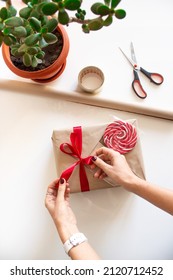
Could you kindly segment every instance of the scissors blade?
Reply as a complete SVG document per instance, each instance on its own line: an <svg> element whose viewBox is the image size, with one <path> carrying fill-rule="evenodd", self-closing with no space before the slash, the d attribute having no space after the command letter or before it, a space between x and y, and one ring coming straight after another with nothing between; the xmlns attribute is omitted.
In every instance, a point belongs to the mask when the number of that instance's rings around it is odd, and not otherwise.
<svg viewBox="0 0 173 280"><path fill-rule="evenodd" d="M120 50L125 57L134 68L134 66L135 64L133 60L128 57L120 47L119 48Z"/></svg>
<svg viewBox="0 0 173 280"><path fill-rule="evenodd" d="M131 57L133 61L137 64L137 60L135 55L134 46L132 42L131 42L130 46L131 52Z"/></svg>

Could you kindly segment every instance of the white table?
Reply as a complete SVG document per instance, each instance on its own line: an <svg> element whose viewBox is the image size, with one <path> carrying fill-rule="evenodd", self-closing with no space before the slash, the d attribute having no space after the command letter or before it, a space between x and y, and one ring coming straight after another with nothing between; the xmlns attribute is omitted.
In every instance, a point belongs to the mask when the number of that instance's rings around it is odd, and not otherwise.
<svg viewBox="0 0 173 280"><path fill-rule="evenodd" d="M72 25L67 28L69 34L71 45L66 68L62 76L56 81L44 86L15 76L5 65L1 56L0 61L0 154L0 219L1 223L0 238L0 259L67 259L54 226L44 205L44 200L47 186L56 176L56 171L51 140L52 130L69 126L95 124L111 120L113 115L123 119L136 118L138 121L147 179L164 187L172 188L173 127L172 121L115 110L117 102L134 105L136 107L153 108L172 113L173 65L173 44L172 37L173 23L172 14L173 4L170 0L160 1L147 1L129 0L122 2L120 6L127 11L127 18L117 22L110 27L88 35L82 33L79 26ZM90 242L103 259L173 259L173 232L172 217L142 199L119 188L115 188L71 195L71 206L76 214L80 230L86 234ZM158 87L152 84L141 75L141 80L148 94L146 100L141 100L132 92L131 85L133 77L132 69L119 51L119 45L128 53L131 40L133 41L139 61L145 69L161 73L165 79L164 83ZM77 92L77 77L80 69L89 65L99 66L105 74L105 83L102 91L95 96ZM110 108L96 107L68 101L64 99L83 103L87 103Z"/></svg>

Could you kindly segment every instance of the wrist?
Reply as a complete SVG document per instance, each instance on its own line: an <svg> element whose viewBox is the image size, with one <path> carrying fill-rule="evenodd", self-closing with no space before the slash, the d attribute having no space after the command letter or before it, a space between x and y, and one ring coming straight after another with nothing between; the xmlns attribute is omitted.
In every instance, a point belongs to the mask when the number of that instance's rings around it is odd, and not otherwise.
<svg viewBox="0 0 173 280"><path fill-rule="evenodd" d="M58 231L58 233L62 242L63 243L64 243L74 234L78 233L79 231L79 230L77 226L78 225L72 225L58 224L60 225L56 225L56 227Z"/></svg>
<svg viewBox="0 0 173 280"><path fill-rule="evenodd" d="M140 178L135 175L131 177L130 177L128 181L127 179L126 183L125 181L123 185L125 189L131 192L136 193L137 190L142 183L145 182L144 180Z"/></svg>

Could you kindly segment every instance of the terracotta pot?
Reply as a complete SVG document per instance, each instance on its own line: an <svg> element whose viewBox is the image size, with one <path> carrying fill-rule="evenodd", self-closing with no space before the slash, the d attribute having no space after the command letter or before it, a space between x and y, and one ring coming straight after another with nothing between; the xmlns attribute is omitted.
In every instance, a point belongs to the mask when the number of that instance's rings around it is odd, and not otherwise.
<svg viewBox="0 0 173 280"><path fill-rule="evenodd" d="M49 82L54 80L60 76L64 70L66 65L66 58L68 54L69 50L69 39L66 31L63 26L59 24L57 28L58 30L61 34L63 41L63 47L61 52L59 56L55 62L53 64L46 68L41 70L31 72L18 69L11 61L10 54L10 48L4 44L2 44L2 52L3 58L6 64L12 72L13 72L17 75L24 78L28 78L34 80L34 81L44 83Z"/></svg>

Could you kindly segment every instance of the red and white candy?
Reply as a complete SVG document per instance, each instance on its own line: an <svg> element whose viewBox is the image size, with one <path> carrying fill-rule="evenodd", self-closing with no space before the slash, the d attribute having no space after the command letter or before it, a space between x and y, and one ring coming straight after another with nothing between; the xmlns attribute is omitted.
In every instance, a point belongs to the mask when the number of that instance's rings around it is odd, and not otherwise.
<svg viewBox="0 0 173 280"><path fill-rule="evenodd" d="M135 127L129 123L118 120L119 121L115 121L107 126L104 133L103 138L105 144L108 148L112 148L113 150L117 151L122 154L128 153L130 151L135 147L137 140L137 132Z"/></svg>

